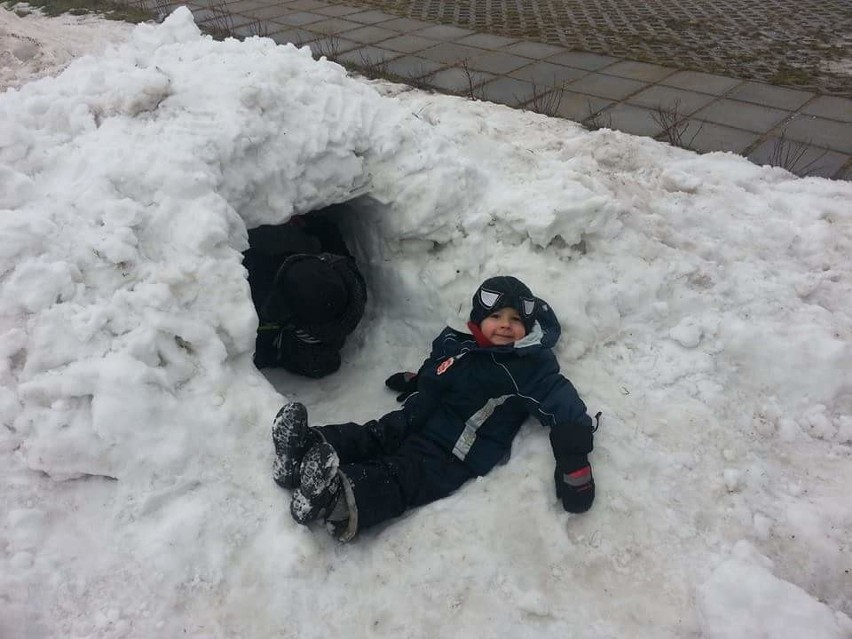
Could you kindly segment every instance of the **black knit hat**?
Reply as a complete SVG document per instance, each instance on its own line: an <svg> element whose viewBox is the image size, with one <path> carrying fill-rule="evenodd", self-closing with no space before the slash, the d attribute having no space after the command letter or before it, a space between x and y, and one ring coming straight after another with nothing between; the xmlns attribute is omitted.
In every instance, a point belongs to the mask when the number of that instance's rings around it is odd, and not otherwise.
<svg viewBox="0 0 852 639"><path fill-rule="evenodd" d="M332 265L315 255L297 255L287 259L275 277L276 287L281 291L289 307L298 320L307 324L321 324L332 321L343 314L349 301L349 295L346 284Z"/></svg>
<svg viewBox="0 0 852 639"><path fill-rule="evenodd" d="M527 286L515 277L509 276L497 276L485 280L477 290L472 299L472 308L470 314L470 320L478 325L487 317L494 312L507 307L511 307L518 311L527 334L529 334L534 324L538 301Z"/></svg>

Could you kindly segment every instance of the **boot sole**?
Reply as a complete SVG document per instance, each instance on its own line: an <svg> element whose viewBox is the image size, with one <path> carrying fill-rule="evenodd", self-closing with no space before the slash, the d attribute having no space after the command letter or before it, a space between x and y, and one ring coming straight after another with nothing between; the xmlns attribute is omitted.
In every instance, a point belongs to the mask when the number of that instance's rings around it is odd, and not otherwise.
<svg viewBox="0 0 852 639"><path fill-rule="evenodd" d="M303 404L294 401L282 407L277 414L272 426L272 438L276 453L276 458L273 464L273 477L277 484L286 489L293 489L299 486L299 470L302 459L310 446L309 428L307 422L307 410Z"/></svg>
<svg viewBox="0 0 852 639"><path fill-rule="evenodd" d="M304 458L301 465L301 485L294 491L290 506L292 516L299 524L305 524L319 518L330 505L340 490L339 479L335 488L339 463L337 455L333 448L327 443L321 443L312 448Z"/></svg>

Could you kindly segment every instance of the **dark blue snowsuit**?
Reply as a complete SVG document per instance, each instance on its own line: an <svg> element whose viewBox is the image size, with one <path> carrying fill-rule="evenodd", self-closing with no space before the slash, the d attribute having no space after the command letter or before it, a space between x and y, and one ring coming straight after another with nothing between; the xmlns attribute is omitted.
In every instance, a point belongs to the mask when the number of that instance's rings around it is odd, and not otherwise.
<svg viewBox="0 0 852 639"><path fill-rule="evenodd" d="M446 327L432 344L432 353L418 371L417 391L407 399L402 409L362 425L352 423L319 427L320 434L337 450L350 513L350 531L357 531L400 515L409 507L422 505L447 496L472 477L484 475L510 454L512 441L526 418L532 415L551 430L551 440L558 463L560 455L586 456L592 449L592 421L572 384L560 374L558 362L551 350L562 332L557 319L550 306L539 300L539 310L531 332L513 345L481 347L472 335Z"/></svg>

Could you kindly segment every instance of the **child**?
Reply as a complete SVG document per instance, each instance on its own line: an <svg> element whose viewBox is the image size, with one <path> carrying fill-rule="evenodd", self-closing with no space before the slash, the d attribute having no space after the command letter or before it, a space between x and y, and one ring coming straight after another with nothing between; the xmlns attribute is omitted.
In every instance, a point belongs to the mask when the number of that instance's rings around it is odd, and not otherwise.
<svg viewBox="0 0 852 639"><path fill-rule="evenodd" d="M364 280L339 231L325 213L317 212L313 214L293 217L288 223L275 226L266 225L248 230L249 249L245 251L243 260L259 321L254 360L257 368L282 367L295 374L318 378L334 373L340 367L340 351L347 337L356 327L364 313L367 292Z"/></svg>
<svg viewBox="0 0 852 639"><path fill-rule="evenodd" d="M276 454L273 477L282 487L294 490L289 510L299 524L324 519L341 541L349 541L359 531L402 514L405 510L445 497L473 477L484 475L510 454L512 440L529 414L550 428L550 439L556 461L556 492L567 512L583 513L593 505L595 486L587 456L593 449L593 424L573 385L559 373L559 365L551 350L562 332L553 310L515 277L501 276L487 279L473 295L468 334L446 327L433 343L431 354L417 373L397 373L386 380L389 387L402 393L404 408L362 425L351 423L309 428L305 406L297 403L286 404L276 417L272 431Z"/></svg>

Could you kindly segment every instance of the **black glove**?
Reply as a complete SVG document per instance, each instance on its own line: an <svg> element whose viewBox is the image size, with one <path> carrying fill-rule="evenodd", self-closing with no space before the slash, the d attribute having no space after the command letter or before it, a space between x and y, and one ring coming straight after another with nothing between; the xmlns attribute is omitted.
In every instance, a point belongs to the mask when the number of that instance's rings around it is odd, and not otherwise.
<svg viewBox="0 0 852 639"><path fill-rule="evenodd" d="M590 465L586 456L578 456L571 459L567 459L556 465L555 476L556 493L566 511L572 513L580 513L585 512L591 508L595 495L595 484Z"/></svg>
<svg viewBox="0 0 852 639"><path fill-rule="evenodd" d="M557 425L551 429L550 438L556 462L554 477L557 496L561 500L565 510L572 513L581 513L587 511L592 505L595 495L595 485L587 454L593 449L593 431L590 419L588 423L577 423Z"/></svg>
<svg viewBox="0 0 852 639"><path fill-rule="evenodd" d="M403 402L412 394L417 391L417 374L406 371L395 373L385 380L385 385L392 390L400 393L396 398L398 402Z"/></svg>

